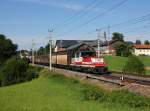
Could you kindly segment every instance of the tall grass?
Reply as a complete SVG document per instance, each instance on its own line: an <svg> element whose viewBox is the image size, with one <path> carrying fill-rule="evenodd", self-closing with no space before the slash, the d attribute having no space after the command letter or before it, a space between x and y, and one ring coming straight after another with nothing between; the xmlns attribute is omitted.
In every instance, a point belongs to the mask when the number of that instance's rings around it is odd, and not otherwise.
<svg viewBox="0 0 150 111"><path fill-rule="evenodd" d="M149 99L135 95L126 91L118 91L108 92L98 88L82 84L77 80L67 78L61 75L55 75L55 72L50 73L46 71L44 71L39 78L29 82L11 86L5 87L0 88L0 111L149 111L150 106L149 108L150 99Z"/></svg>

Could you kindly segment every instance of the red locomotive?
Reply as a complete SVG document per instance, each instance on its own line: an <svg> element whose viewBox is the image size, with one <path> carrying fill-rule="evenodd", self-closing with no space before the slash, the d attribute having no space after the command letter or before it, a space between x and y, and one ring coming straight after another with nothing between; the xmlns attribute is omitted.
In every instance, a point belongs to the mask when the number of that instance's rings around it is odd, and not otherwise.
<svg viewBox="0 0 150 111"><path fill-rule="evenodd" d="M81 68L81 70L84 69L86 69L90 71L91 72L103 73L107 73L108 71L107 72L107 67L106 63L105 63L103 58L101 56L100 58L96 57L96 53L95 52L87 51L83 51L81 52L77 54L76 54L74 58L72 58L72 61L70 65L72 66L76 66L77 68L77 66Z"/></svg>

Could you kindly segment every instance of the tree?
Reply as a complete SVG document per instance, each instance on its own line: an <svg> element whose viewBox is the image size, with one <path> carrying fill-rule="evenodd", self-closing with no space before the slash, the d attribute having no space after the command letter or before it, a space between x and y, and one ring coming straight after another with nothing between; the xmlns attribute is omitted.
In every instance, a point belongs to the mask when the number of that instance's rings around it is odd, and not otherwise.
<svg viewBox="0 0 150 111"><path fill-rule="evenodd" d="M49 42L48 45L47 43L45 47L40 47L38 50L38 55L50 54L49 53L50 49L49 48ZM54 46L52 44L52 52L54 52Z"/></svg>
<svg viewBox="0 0 150 111"><path fill-rule="evenodd" d="M49 54L49 42L45 47L46 54Z"/></svg>
<svg viewBox="0 0 150 111"><path fill-rule="evenodd" d="M113 35L112 40L115 40L124 41L124 37L122 33L116 32L114 32Z"/></svg>
<svg viewBox="0 0 150 111"><path fill-rule="evenodd" d="M42 47L40 47L38 51L37 50L38 55L43 55L45 51L46 50Z"/></svg>
<svg viewBox="0 0 150 111"><path fill-rule="evenodd" d="M17 46L16 44L12 43L12 41L11 40L6 38L5 35L0 34L0 66L2 64L9 58L16 54Z"/></svg>
<svg viewBox="0 0 150 111"><path fill-rule="evenodd" d="M145 40L144 43L145 45L149 45L150 44L148 40Z"/></svg>
<svg viewBox="0 0 150 111"><path fill-rule="evenodd" d="M137 45L141 45L141 41L140 40L136 40L135 44Z"/></svg>
<svg viewBox="0 0 150 111"><path fill-rule="evenodd" d="M128 73L141 75L145 74L144 64L142 62L138 57L134 56L130 56L129 58L128 56L128 60L125 65L123 69L123 71L125 74Z"/></svg>
<svg viewBox="0 0 150 111"><path fill-rule="evenodd" d="M126 43L123 43L115 47L116 51L116 55L118 56L122 56L127 57L131 55L132 55L132 46Z"/></svg>

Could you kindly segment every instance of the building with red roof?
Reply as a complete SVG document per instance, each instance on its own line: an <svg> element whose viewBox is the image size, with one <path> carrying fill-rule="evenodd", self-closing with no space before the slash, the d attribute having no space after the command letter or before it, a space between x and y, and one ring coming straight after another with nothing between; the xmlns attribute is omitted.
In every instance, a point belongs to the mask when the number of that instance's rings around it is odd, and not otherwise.
<svg viewBox="0 0 150 111"><path fill-rule="evenodd" d="M143 55L150 56L150 45L145 45L141 44L143 45L134 45L134 54L138 56L139 55Z"/></svg>

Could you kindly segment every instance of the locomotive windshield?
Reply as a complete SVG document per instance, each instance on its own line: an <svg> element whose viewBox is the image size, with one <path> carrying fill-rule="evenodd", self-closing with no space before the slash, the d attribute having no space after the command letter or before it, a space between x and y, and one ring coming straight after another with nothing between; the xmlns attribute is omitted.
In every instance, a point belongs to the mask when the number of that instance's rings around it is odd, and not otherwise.
<svg viewBox="0 0 150 111"><path fill-rule="evenodd" d="M81 57L95 57L96 56L96 52L88 51L84 51L82 52L81 53Z"/></svg>

